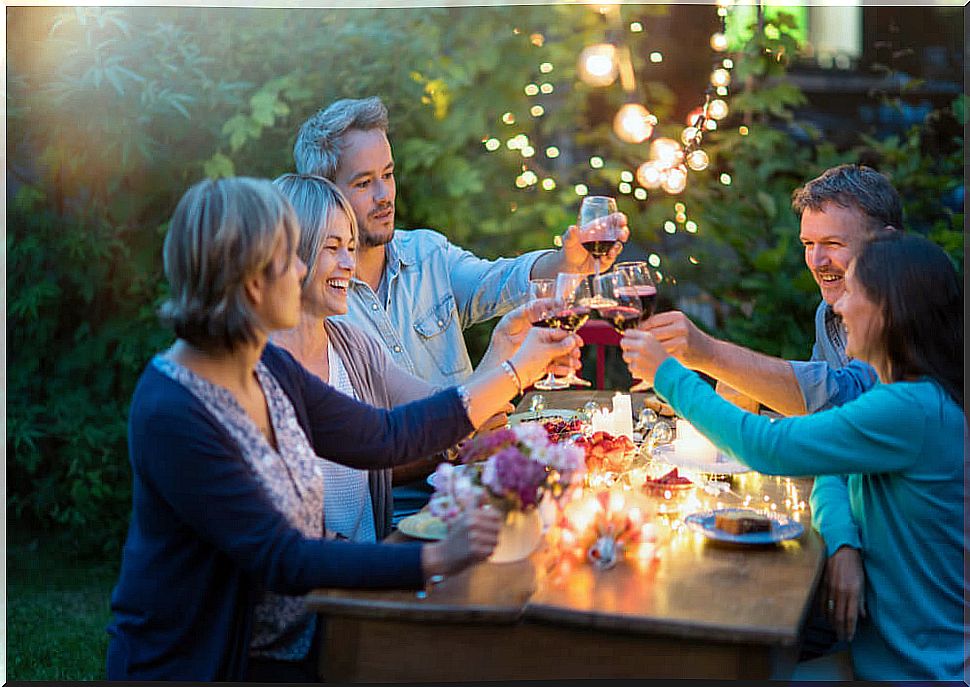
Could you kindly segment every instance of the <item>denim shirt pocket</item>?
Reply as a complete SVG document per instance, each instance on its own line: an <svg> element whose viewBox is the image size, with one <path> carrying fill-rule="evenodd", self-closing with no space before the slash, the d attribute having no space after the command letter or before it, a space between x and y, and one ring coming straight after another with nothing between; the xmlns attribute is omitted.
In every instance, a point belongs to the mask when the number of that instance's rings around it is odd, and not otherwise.
<svg viewBox="0 0 970 687"><path fill-rule="evenodd" d="M416 318L414 327L420 339L437 363L444 375L456 375L470 370L460 327L458 322L454 296L450 293L445 295L427 311Z"/></svg>

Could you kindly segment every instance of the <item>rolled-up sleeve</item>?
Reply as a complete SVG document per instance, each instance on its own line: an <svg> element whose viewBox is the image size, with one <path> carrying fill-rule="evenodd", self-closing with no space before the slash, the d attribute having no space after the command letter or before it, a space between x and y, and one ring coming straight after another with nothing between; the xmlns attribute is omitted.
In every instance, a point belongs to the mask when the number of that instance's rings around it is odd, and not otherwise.
<svg viewBox="0 0 970 687"><path fill-rule="evenodd" d="M867 364L861 361L853 360L843 369L834 369L824 362L814 361L789 361L804 399L807 413L811 413L841 405L856 398L876 384L878 380L875 370Z"/></svg>
<svg viewBox="0 0 970 687"><path fill-rule="evenodd" d="M445 253L457 307L463 328L503 315L525 301L528 296L530 276L535 262L549 251L543 250L529 252L515 258L500 258L496 260L484 260L459 247L449 244Z"/></svg>

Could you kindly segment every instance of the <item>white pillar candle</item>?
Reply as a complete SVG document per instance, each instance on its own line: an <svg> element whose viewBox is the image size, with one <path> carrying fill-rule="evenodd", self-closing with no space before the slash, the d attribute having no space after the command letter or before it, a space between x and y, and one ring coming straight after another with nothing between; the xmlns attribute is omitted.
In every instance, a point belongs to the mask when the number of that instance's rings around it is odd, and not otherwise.
<svg viewBox="0 0 970 687"><path fill-rule="evenodd" d="M676 422L676 437L675 444L677 452L701 462L708 463L716 462L718 451L716 447L687 421L679 419Z"/></svg>
<svg viewBox="0 0 970 687"><path fill-rule="evenodd" d="M633 434L632 401L630 395L617 392L613 397L613 419L616 430L615 436L624 435L632 440Z"/></svg>

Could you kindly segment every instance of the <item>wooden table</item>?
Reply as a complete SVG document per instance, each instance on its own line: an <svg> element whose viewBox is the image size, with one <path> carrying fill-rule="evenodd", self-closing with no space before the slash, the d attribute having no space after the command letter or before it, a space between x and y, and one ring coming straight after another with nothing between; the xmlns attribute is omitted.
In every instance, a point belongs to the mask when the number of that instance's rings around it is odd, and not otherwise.
<svg viewBox="0 0 970 687"><path fill-rule="evenodd" d="M309 608L327 617L320 676L329 681L372 682L406 682L644 678L762 679L788 677L797 655L800 636L824 562L823 543L810 527L807 509L799 514L806 531L800 538L765 547L744 547L720 544L682 527L673 533L660 558L648 564L626 561L604 572L583 564L564 574L559 560L545 547L521 563L479 564L422 591L317 590L306 597ZM760 498L767 494L779 507L796 487L799 499L807 501L811 480L789 480L750 473L733 478L731 491ZM613 392L593 391L544 392L547 408L577 409L589 400L607 403ZM519 405L519 410L529 409L531 393ZM643 398L634 396L634 410Z"/></svg>

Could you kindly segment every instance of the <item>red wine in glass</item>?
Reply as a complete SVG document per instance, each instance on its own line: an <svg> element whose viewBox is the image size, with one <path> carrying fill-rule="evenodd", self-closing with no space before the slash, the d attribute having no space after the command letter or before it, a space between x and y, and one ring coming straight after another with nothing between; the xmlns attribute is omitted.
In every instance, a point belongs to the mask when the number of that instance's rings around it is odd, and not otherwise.
<svg viewBox="0 0 970 687"><path fill-rule="evenodd" d="M618 305L599 309L603 319L610 321L614 329L621 334L628 329L636 326L641 318L641 312L639 308L633 306Z"/></svg>
<svg viewBox="0 0 970 687"><path fill-rule="evenodd" d="M559 324L560 328L570 331L575 331L581 327L590 318L590 309L586 307L579 306L570 308L559 314Z"/></svg>
<svg viewBox="0 0 970 687"><path fill-rule="evenodd" d="M533 326L544 328L559 328L562 326L561 315L551 315L544 317L532 322Z"/></svg>
<svg viewBox="0 0 970 687"><path fill-rule="evenodd" d="M581 244L593 257L599 260L605 257L616 241L610 240L600 240L596 239L594 240L583 241Z"/></svg>

